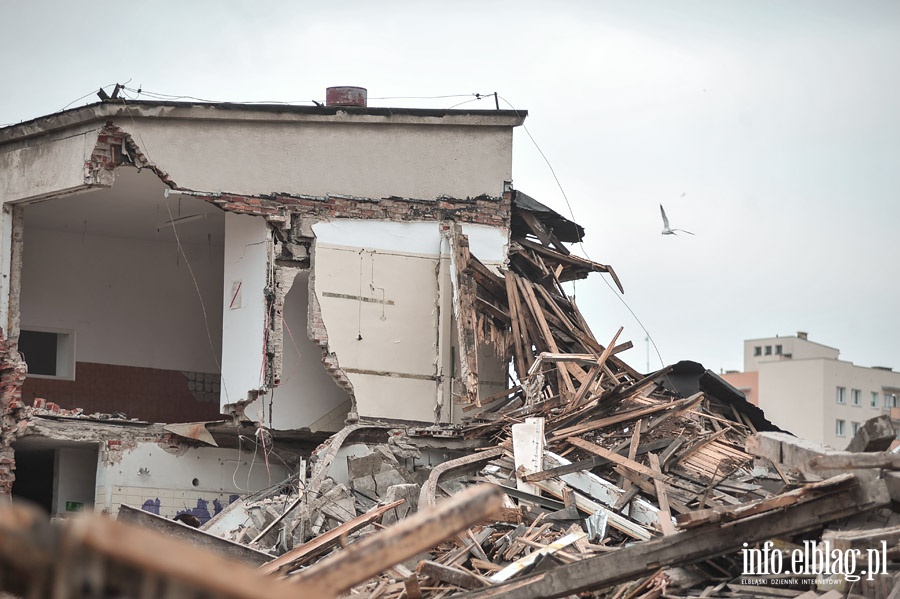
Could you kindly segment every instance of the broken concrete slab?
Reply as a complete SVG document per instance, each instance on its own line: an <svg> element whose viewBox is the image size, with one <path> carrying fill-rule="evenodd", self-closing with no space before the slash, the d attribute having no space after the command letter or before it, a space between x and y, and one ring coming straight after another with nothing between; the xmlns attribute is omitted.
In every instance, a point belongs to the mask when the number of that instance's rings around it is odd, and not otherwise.
<svg viewBox="0 0 900 599"><path fill-rule="evenodd" d="M314 505L324 515L342 523L356 517L356 510L355 501L347 487L343 485L336 485L321 497Z"/></svg>
<svg viewBox="0 0 900 599"><path fill-rule="evenodd" d="M896 434L891 419L889 415L883 413L883 415L867 420L858 430L856 434L844 451L855 452L874 452L887 451L895 439Z"/></svg>
<svg viewBox="0 0 900 599"><path fill-rule="evenodd" d="M348 474L351 481L355 479L367 477L374 477L374 475L382 470L382 465L384 461L383 453L373 452L363 456L356 457L352 456L348 456L347 460L348 468Z"/></svg>
<svg viewBox="0 0 900 599"><path fill-rule="evenodd" d="M405 518L410 514L417 510L420 490L419 486L414 484L400 484L390 486L382 497L382 502L391 503L403 499L404 503L384 515L381 523L387 526Z"/></svg>

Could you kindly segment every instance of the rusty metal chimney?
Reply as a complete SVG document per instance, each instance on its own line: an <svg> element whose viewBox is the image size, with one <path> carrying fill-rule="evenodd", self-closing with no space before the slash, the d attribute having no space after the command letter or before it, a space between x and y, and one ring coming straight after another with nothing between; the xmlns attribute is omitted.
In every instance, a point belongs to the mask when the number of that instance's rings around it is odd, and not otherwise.
<svg viewBox="0 0 900 599"><path fill-rule="evenodd" d="M326 106L363 107L367 106L367 88L351 86L326 87Z"/></svg>

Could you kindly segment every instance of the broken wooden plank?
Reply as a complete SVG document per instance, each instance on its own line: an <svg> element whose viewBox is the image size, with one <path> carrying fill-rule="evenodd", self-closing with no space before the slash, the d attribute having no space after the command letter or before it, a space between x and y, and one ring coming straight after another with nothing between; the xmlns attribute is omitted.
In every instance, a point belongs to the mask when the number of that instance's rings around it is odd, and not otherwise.
<svg viewBox="0 0 900 599"><path fill-rule="evenodd" d="M589 470L612 463L611 461L602 457L595 457L590 459L570 463L523 476L522 479L528 482L533 482L567 474ZM640 455L651 451L655 451L668 447L671 441L668 439L660 439L643 444L638 447L635 455ZM615 452L620 454L627 449L624 447Z"/></svg>
<svg viewBox="0 0 900 599"><path fill-rule="evenodd" d="M597 359L597 355L591 354L577 353L573 354L563 353L542 352L537 356L535 361L529 369L527 374L532 375L538 371L543 362L573 362L588 365L596 363Z"/></svg>
<svg viewBox="0 0 900 599"><path fill-rule="evenodd" d="M661 403L654 400L654 404L646 408L631 410L555 431L550 440L555 441L561 440L571 436L581 434L616 424L638 419L648 415L670 409L676 408L686 403L689 399L683 399L665 403Z"/></svg>
<svg viewBox="0 0 900 599"><path fill-rule="evenodd" d="M475 256L470 253L466 271L485 292L499 302L503 303L507 299L505 290L504 277L490 269Z"/></svg>
<svg viewBox="0 0 900 599"><path fill-rule="evenodd" d="M644 420L638 420L634 427L629 445L628 455L627 456L629 460L635 460L638 452L643 425Z"/></svg>
<svg viewBox="0 0 900 599"><path fill-rule="evenodd" d="M669 567L685 565L739 550L745 542L750 544L775 537L795 534L820 527L824 523L836 520L877 507L881 503L871 501L858 486L852 486L855 480L842 482L843 492L825 495L752 518L737 520L726 526L712 524L647 542L630 545L612 553L589 558L492 587L458 595L459 599L484 599L490 597L506 597L518 599L534 599L563 597L588 590L604 588L654 572L663 564Z"/></svg>
<svg viewBox="0 0 900 599"><path fill-rule="evenodd" d="M867 453L834 452L830 454L818 455L811 458L808 465L813 469L820 470L846 470L875 468L900 469L900 455L889 452Z"/></svg>
<svg viewBox="0 0 900 599"><path fill-rule="evenodd" d="M676 519L678 526L683 529L687 529L709 523L719 523L726 522L730 519L740 519L778 509L803 501L810 496L827 492L831 492L834 488L856 480L855 476L849 473L845 473L820 482L812 483L804 486L778 495L748 503L732 508L709 508L695 511L689 514L679 515Z"/></svg>
<svg viewBox="0 0 900 599"><path fill-rule="evenodd" d="M705 399L705 395L702 391L687 398L687 402L675 409L665 413L652 419L648 425L647 430L651 430L662 424L664 422L687 411L691 410Z"/></svg>
<svg viewBox="0 0 900 599"><path fill-rule="evenodd" d="M628 451L628 460L634 460L636 458L643 426L645 421L643 420L638 420L633 429ZM631 487L632 483L620 475L618 483L624 490L629 491Z"/></svg>
<svg viewBox="0 0 900 599"><path fill-rule="evenodd" d="M555 338L550 330L541 308L532 288L532 284L526 279L513 275L531 312L532 316L537 324L545 343L552 353L560 353ZM561 381L565 387L566 391L571 395L575 395L575 389L570 377L570 370L565 363L558 363L557 368L560 374ZM572 371L572 375L576 376L575 372L580 369L577 365L573 365ZM587 376L585 375L582 370L582 376Z"/></svg>
<svg viewBox="0 0 900 599"><path fill-rule="evenodd" d="M688 448L675 458L676 462L680 462L686 459L707 445L719 439L733 429L730 428L725 428L699 441Z"/></svg>
<svg viewBox="0 0 900 599"><path fill-rule="evenodd" d="M475 589L488 586L489 582L485 579L477 575L462 569L437 563L429 560L424 560L418 563L416 570L419 575L427 577L437 581L449 584L466 589ZM477 560L480 563L486 563L482 560Z"/></svg>
<svg viewBox="0 0 900 599"><path fill-rule="evenodd" d="M294 577L295 589L303 595L319 597L334 597L390 567L432 547L481 520L497 510L502 505L502 491L494 485L477 485L458 494L430 509L426 508L407 518L352 545L340 552L327 557L306 569Z"/></svg>
<svg viewBox="0 0 900 599"><path fill-rule="evenodd" d="M581 386L570 405L566 408L566 412L578 407L581 404L591 391L595 381L602 371L614 347L616 342L624 327L620 327L607 347L601 354L592 367L588 374L587 380L582 382Z"/></svg>
<svg viewBox="0 0 900 599"><path fill-rule="evenodd" d="M625 492L612 483L589 472L577 472L561 476L562 481L568 486L590 497L590 505L583 501L579 501L580 495L576 495L578 508L587 513L592 514L599 510L608 511ZM637 526L635 522L648 527L656 527L658 509L647 501L636 499L632 505L631 518L635 521L625 520L620 522L618 514L610 514L610 526L635 538L650 538L650 533L642 526ZM543 481L535 483L546 491L561 498L563 485L553 481ZM548 451L545 454L545 464L556 466L570 463L565 458Z"/></svg>
<svg viewBox="0 0 900 599"><path fill-rule="evenodd" d="M512 328L514 350L513 352L517 374L520 380L526 376L528 369L525 357L531 353L526 350L525 332L521 321L520 308L518 302L516 286L512 273L506 272L505 281Z"/></svg>
<svg viewBox="0 0 900 599"><path fill-rule="evenodd" d="M379 520L386 513L405 502L404 498L382 506L378 506L361 515L346 522L285 553L279 557L259 567L261 573L268 574L285 573L290 570L301 566L339 544L349 534Z"/></svg>
<svg viewBox="0 0 900 599"><path fill-rule="evenodd" d="M665 483L658 478L654 478L657 499L659 503L659 519L660 527L664 535L669 536L676 532L673 524ZM662 475L658 456L651 452L648 457L653 472L659 475Z"/></svg>
<svg viewBox="0 0 900 599"><path fill-rule="evenodd" d="M487 314L500 321L505 325L511 324L512 320L510 314L494 304L480 297L475 296L475 305L477 310Z"/></svg>
<svg viewBox="0 0 900 599"><path fill-rule="evenodd" d="M551 246L564 255L570 255L571 251L554 235L552 231L547 229L541 221L532 213L523 210L517 212L518 215L536 237L546 246Z"/></svg>
<svg viewBox="0 0 900 599"><path fill-rule="evenodd" d="M533 564L540 558L546 555L550 555L586 537L585 532L579 531L566 535L544 547L522 557L490 576L490 581L495 583L507 580Z"/></svg>
<svg viewBox="0 0 900 599"><path fill-rule="evenodd" d="M621 466L616 466L615 471L621 475L641 491L652 497L657 497L656 481L642 476ZM670 512L677 512L680 514L692 513L694 510L688 507L681 501L676 499L667 490L667 497L670 509Z"/></svg>
<svg viewBox="0 0 900 599"><path fill-rule="evenodd" d="M670 478L660 472L656 472L640 463L623 456L590 442L579 438L575 437L567 439L568 443L589 452L609 460L614 463L618 464L646 476L664 481Z"/></svg>
<svg viewBox="0 0 900 599"><path fill-rule="evenodd" d="M598 263L573 255L562 255L552 249L520 237L514 240L525 248L533 250L536 254L562 264L569 266L583 269L589 272L606 272L610 274L622 294L625 292L618 277L610 266Z"/></svg>

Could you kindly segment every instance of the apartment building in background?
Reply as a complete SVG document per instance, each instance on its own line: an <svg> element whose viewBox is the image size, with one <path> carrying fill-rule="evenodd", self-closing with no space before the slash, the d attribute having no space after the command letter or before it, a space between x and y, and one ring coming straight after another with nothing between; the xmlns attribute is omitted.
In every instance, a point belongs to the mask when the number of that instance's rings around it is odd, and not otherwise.
<svg viewBox="0 0 900 599"><path fill-rule="evenodd" d="M744 340L744 372L730 372L721 376L744 393L748 400L762 408L772 422L800 437L827 444L837 449L844 449L861 425L868 419L890 413L897 429L900 422L900 374L885 366L864 367L839 359L840 350L809 340L806 332L799 332L794 336Z"/></svg>

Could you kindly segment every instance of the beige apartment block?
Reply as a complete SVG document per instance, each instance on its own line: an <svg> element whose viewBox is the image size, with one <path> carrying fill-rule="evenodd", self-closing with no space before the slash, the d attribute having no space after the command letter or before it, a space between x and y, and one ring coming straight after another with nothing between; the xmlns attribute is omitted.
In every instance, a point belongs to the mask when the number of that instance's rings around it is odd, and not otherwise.
<svg viewBox="0 0 900 599"><path fill-rule="evenodd" d="M900 374L887 367L864 367L839 359L840 350L809 340L806 332L799 332L794 336L744 340L744 371L723 374L723 378L746 394L749 400L759 406L773 423L798 436L842 449L849 443L859 426L868 419L887 413L895 420L895 430L900 419Z"/></svg>

